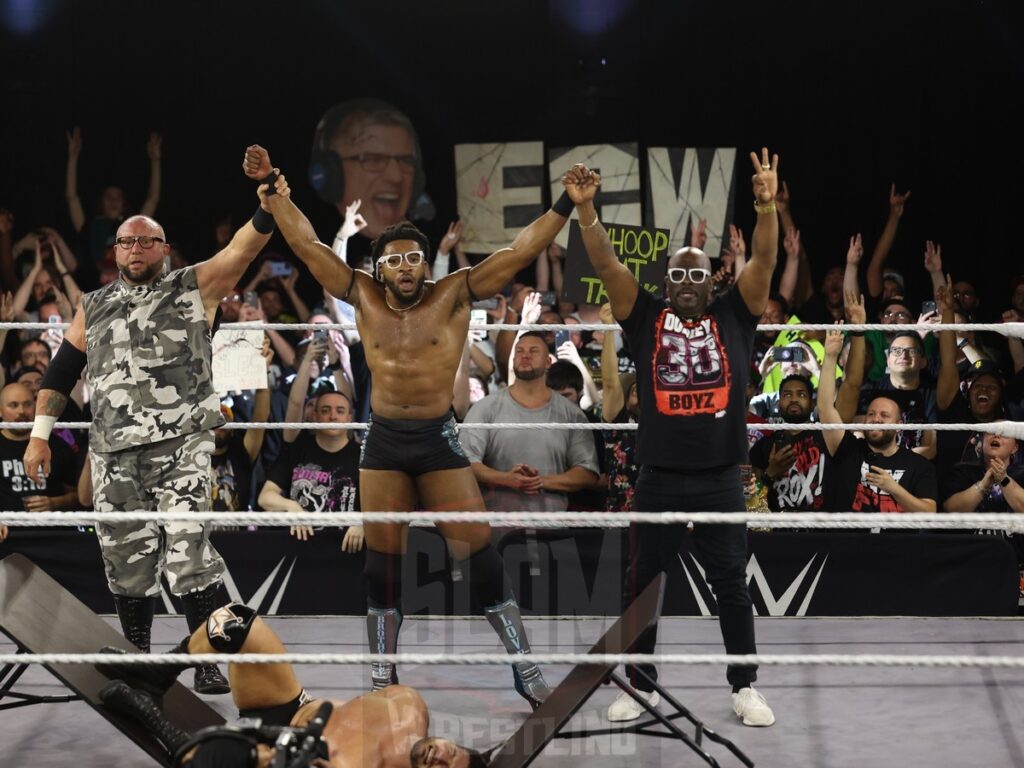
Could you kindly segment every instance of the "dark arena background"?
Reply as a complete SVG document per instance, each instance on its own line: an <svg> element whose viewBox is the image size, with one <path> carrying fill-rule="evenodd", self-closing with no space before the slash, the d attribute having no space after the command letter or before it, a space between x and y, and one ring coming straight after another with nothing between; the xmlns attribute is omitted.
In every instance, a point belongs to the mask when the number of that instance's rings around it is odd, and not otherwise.
<svg viewBox="0 0 1024 768"><path fill-rule="evenodd" d="M972 323L1023 322L1024 152L1020 116L1024 85L1024 4L986 0L857 2L656 0L327 0L257 1L0 0L0 237L7 245L52 227L79 257L82 289L97 289L102 264L84 263L95 244L76 232L65 196L69 136L81 132L77 188L87 220L96 215L104 188L122 187L128 214L141 209L151 179L146 140L159 133L160 193L155 215L182 263L197 264L217 252L219 226L242 227L257 207L255 185L240 169L247 145L263 145L322 242L331 244L343 215L318 194L327 147L316 127L332 107L372 99L391 105L416 132L408 215L430 238L430 261L453 221L462 221L469 262L476 264L553 204L562 171L582 161L606 177L597 205L605 225L667 232L669 253L692 240L691 227L706 217L712 270L719 269L730 223L752 236L750 151L777 153L815 298L829 269L844 267L851 236L864 237L859 287L890 212L890 191L910 192L884 269L899 272L913 323L933 295L925 263L926 241L940 245L944 272L977 290ZM751 529L746 570L760 654L884 654L998 657L1005 665L762 664L757 684L778 718L771 728L746 728L736 716L722 664L660 664L658 684L759 766L1024 766L1024 586L1020 534L962 528L906 531ZM708 738L693 747L610 723L606 714L620 689L573 682L570 663L543 666L549 684L563 695L535 713L514 690L507 664L481 666L402 663L401 682L418 690L430 711L431 733L482 750L498 747L494 766L527 765L514 734L542 732L534 765L618 767L744 764L738 756ZM368 653L363 551L342 551L346 528L319 528L311 541L299 541L284 527L229 525L210 534L226 563L226 593L257 610L293 653ZM121 631L93 526L7 526L0 508L0 653L91 652ZM586 653L621 615L632 533L596 519L593 528L493 528L493 542L521 608L534 652ZM0 765L172 765L171 758L149 734L106 710L96 696L106 678L86 664L20 664L0 665ZM402 566L404 627L398 652L495 653L499 646L477 599L436 529L413 527ZM723 654L716 596L689 537L666 571L657 654ZM227 695L192 697L190 670L159 706L184 729L237 718L238 709ZM310 694L349 702L369 690L367 663L295 665ZM164 578L156 603L153 652L169 651L182 637L186 607ZM289 261L298 269L297 293L311 309L324 300L321 287L277 232L237 285L252 282L262 260ZM372 227L348 242L348 263L362 267L377 223L400 204L369 187L362 208ZM568 247L564 299L583 304L592 271L580 248ZM1004 337L989 333L998 342L1008 401L1024 408L1024 364L1015 366ZM33 259L27 251L0 271L1 292L15 291ZM18 374L16 330L0 342L6 383ZM0 492L22 461L3 453ZM1023 440L1007 475L1024 482ZM270 466L253 469L251 509ZM516 275L515 284L538 285L533 264ZM665 269L648 258L642 268L660 284ZM781 234L773 291L786 261ZM470 766L465 754L430 765ZM568 718L579 738L554 735ZM378 765L375 755L336 766ZM365 420L368 405L357 402L352 420ZM4 401L2 421L20 420Z"/></svg>

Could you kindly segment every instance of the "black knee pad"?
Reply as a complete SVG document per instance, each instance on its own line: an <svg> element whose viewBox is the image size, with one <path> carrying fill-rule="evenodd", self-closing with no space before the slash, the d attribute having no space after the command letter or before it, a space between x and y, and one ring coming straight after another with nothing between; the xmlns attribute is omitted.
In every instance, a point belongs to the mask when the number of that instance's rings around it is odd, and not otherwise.
<svg viewBox="0 0 1024 768"><path fill-rule="evenodd" d="M487 545L466 559L459 562L458 566L474 594L478 596L484 606L492 606L503 602L513 595L505 572L503 559L489 542Z"/></svg>
<svg viewBox="0 0 1024 768"><path fill-rule="evenodd" d="M258 614L255 610L239 602L234 602L214 610L209 616L206 622L206 628L207 638L211 646L217 651L223 653L236 653L240 651Z"/></svg>
<svg viewBox="0 0 1024 768"><path fill-rule="evenodd" d="M401 608L402 578L402 555L386 553L373 550L367 550L364 568L364 574L368 603L369 607L378 609Z"/></svg>

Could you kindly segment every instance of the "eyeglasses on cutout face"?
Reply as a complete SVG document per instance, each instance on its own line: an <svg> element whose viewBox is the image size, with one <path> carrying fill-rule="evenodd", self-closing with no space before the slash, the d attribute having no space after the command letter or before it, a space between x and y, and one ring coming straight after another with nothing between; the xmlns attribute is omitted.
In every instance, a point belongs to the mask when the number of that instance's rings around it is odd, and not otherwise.
<svg viewBox="0 0 1024 768"><path fill-rule="evenodd" d="M688 276L689 282L696 284L702 284L710 277L711 271L704 268L678 268L669 268L667 274L670 282L678 284L683 282Z"/></svg>
<svg viewBox="0 0 1024 768"><path fill-rule="evenodd" d="M394 253L385 255L378 258L377 263L378 267L383 265L391 269L397 269L401 266L403 259L411 267L417 267L424 261L424 252L421 250L413 250L405 253Z"/></svg>
<svg viewBox="0 0 1024 768"><path fill-rule="evenodd" d="M411 173L415 171L416 165L416 155L398 155L379 153L362 153L355 155L343 156L341 160L346 161L358 162L363 171L370 173L382 173L393 159L403 173Z"/></svg>
<svg viewBox="0 0 1024 768"><path fill-rule="evenodd" d="M165 242L164 238L142 235L144 236L124 236L118 237L115 241L117 246L125 250L133 248L136 241L144 249L151 249L156 242Z"/></svg>

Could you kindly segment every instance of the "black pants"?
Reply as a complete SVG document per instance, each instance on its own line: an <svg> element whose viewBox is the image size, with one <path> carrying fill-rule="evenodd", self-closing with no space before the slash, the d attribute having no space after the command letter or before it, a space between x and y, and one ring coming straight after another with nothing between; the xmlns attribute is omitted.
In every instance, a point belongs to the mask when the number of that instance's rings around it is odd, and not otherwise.
<svg viewBox="0 0 1024 768"><path fill-rule="evenodd" d="M692 536L695 553L704 568L718 605L719 621L726 652L730 654L756 654L752 604L746 580L747 532L745 524L703 524L695 526ZM737 465L694 473L644 466L639 473L634 500L635 510L642 512L687 511L742 512L746 509ZM629 564L624 587L624 608L629 605L659 573L668 570L670 563L677 559L686 529L685 525L638 524L630 528ZM734 688L749 686L756 678L756 667L729 665L726 678ZM632 650L637 653L654 653L658 630L656 623L641 635ZM636 674L634 668L626 667L633 687L650 692L651 686ZM653 665L642 665L643 672L656 680L657 672Z"/></svg>

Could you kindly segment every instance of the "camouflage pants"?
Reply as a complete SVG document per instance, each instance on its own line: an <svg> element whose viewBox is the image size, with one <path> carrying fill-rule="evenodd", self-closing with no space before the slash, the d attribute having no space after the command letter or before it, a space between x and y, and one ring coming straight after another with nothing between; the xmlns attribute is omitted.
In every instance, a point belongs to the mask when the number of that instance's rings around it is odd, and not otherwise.
<svg viewBox="0 0 1024 768"><path fill-rule="evenodd" d="M210 461L215 442L211 432L207 431L113 453L90 452L94 493L94 508L98 512L157 511L209 511L211 504ZM114 594L136 597L159 595L160 573L165 569L171 591L179 595L203 589L222 578L225 564L210 542L205 525L194 523L168 523L162 527L149 521L96 525L109 587Z"/></svg>

